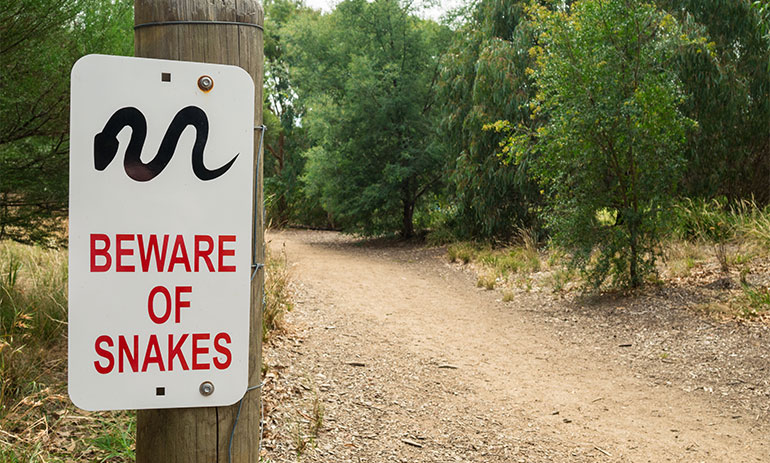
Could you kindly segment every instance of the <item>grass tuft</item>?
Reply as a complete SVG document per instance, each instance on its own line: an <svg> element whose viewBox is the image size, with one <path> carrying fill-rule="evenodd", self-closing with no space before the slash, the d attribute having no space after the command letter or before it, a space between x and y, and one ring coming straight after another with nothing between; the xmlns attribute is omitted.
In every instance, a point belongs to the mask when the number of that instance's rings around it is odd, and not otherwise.
<svg viewBox="0 0 770 463"><path fill-rule="evenodd" d="M486 289L487 290L494 290L496 283L496 279L494 275L490 273L486 273L480 275L477 280L477 287Z"/></svg>
<svg viewBox="0 0 770 463"><path fill-rule="evenodd" d="M447 251L450 262L460 262L463 264L467 264L473 260L477 253L477 251L472 243L464 242L460 242L458 243L454 243L448 246Z"/></svg>
<svg viewBox="0 0 770 463"><path fill-rule="evenodd" d="M265 279L265 297L262 321L262 330L263 342L267 342L271 332L280 330L282 325L283 315L293 308L292 298L289 286L291 278L287 257L284 250L278 256L268 251L267 256Z"/></svg>

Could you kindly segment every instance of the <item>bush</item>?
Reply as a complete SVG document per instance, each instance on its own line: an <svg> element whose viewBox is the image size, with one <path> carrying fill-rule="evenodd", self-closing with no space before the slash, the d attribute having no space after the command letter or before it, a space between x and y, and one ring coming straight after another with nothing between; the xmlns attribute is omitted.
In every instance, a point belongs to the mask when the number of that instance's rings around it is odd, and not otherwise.
<svg viewBox="0 0 770 463"><path fill-rule="evenodd" d="M691 45L674 18L639 0L586 0L572 5L568 11L533 7L533 23L539 34L539 44L529 52L538 59L536 69L530 69L539 92L530 102L533 112L547 121L534 132L520 125L515 130L508 121L501 121L489 127L514 133L502 147L503 154L518 165L529 162L548 194L550 210L547 215L554 242L572 255L572 264L583 271L586 281L597 288L609 278L614 286L639 287L649 273L654 272L660 236L661 212L667 209L683 166L682 149L687 131L695 123L682 115L678 108L684 98L676 75L667 64L681 47Z"/></svg>

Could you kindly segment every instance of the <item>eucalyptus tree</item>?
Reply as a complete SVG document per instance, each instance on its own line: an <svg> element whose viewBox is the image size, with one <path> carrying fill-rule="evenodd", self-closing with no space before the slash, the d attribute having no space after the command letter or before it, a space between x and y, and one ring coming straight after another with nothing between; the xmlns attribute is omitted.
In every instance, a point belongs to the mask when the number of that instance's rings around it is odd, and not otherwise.
<svg viewBox="0 0 770 463"><path fill-rule="evenodd" d="M514 0L483 0L468 6L468 20L457 30L442 66L440 82L441 115L439 129L451 181L449 187L450 200L454 207L453 227L459 236L479 238L506 238L515 233L517 228L531 226L535 223L540 196L537 185L532 181L526 161L512 167L497 155L503 137L498 132L482 130L485 125L501 119L533 128L537 123L528 105L536 90L531 79L524 71L534 62L529 52L535 40L525 9L529 2Z"/></svg>
<svg viewBox="0 0 770 463"><path fill-rule="evenodd" d="M689 95L684 108L687 115L699 122L699 129L690 135L686 149L689 167L688 175L683 178L684 193L693 196L712 197L719 194L732 198L754 198L766 205L770 200L770 189L767 185L770 177L770 7L767 3L747 0L657 0L657 4L677 17L690 32L703 36L711 48L712 53L702 53L700 49L691 47L681 48L673 65L681 78L684 89Z"/></svg>
<svg viewBox="0 0 770 463"><path fill-rule="evenodd" d="M347 0L338 4L333 12L320 16L300 16L286 27L286 47L297 91L307 109L301 123L308 129L313 145L305 154L307 161L304 178L307 194L318 197L337 225L350 232L372 234L399 231L404 238L415 234L415 213L420 208L422 199L441 184L440 153L432 143L433 112L435 105L435 87L442 50L449 30L431 21L423 20L411 13L411 3L394 0Z"/></svg>
<svg viewBox="0 0 770 463"><path fill-rule="evenodd" d="M265 80L264 123L268 129L264 135L266 211L268 221L275 225L284 225L290 222L308 225L326 225L326 217L317 198L305 195L301 178L306 159L300 154L308 148L307 129L300 124L306 108L296 92L296 87L285 51L284 28L298 16L319 16L320 12L307 7L301 0L266 0L264 4L265 12Z"/></svg>

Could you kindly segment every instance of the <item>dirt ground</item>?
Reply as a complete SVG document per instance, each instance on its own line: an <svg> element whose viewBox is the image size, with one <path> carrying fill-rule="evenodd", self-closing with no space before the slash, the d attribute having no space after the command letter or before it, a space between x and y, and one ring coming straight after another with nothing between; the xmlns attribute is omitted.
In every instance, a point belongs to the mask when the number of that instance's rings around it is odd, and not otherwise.
<svg viewBox="0 0 770 463"><path fill-rule="evenodd" d="M770 330L766 324L714 320L687 308L697 297L689 288L668 286L634 298L563 298L547 292L519 292L512 302L503 302L501 293L476 288L474 274L463 266L448 263L443 249L403 245L362 243L332 232L286 231L268 234L272 252L285 252L292 269L296 308L285 316L285 332L274 335L264 354L267 369L264 456L271 462L668 462L770 462Z"/></svg>

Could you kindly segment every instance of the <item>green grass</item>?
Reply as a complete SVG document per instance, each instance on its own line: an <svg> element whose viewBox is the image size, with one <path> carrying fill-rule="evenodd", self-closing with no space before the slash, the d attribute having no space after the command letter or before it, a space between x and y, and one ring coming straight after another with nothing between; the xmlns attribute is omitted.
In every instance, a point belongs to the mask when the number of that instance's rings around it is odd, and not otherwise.
<svg viewBox="0 0 770 463"><path fill-rule="evenodd" d="M741 287L744 299L743 304L739 303L740 315L746 318L753 318L770 311L770 289L763 287L753 287L744 282L741 282Z"/></svg>
<svg viewBox="0 0 770 463"><path fill-rule="evenodd" d="M310 433L313 439L317 439L321 430L323 426L324 413L325 409L318 396L317 392L314 391L313 403L310 427Z"/></svg>
<svg viewBox="0 0 770 463"><path fill-rule="evenodd" d="M438 227L428 232L425 238L426 244L430 246L440 246L452 243L456 241L456 238L453 232L447 227L443 226L444 227Z"/></svg>
<svg viewBox="0 0 770 463"><path fill-rule="evenodd" d="M89 444L93 447L102 451L98 461L102 462L125 461L134 461L136 457L135 455L136 421L132 413L126 420L122 416L118 415L118 419L100 421L101 429L98 430L99 434L89 440Z"/></svg>
<svg viewBox="0 0 770 463"><path fill-rule="evenodd" d="M752 200L745 200L729 203L724 199L715 199L710 201L700 200L694 200L686 198L674 207L668 219L668 234L673 238L692 242L697 241L714 245L722 245L737 242L754 245L770 251L770 206L762 207Z"/></svg>

